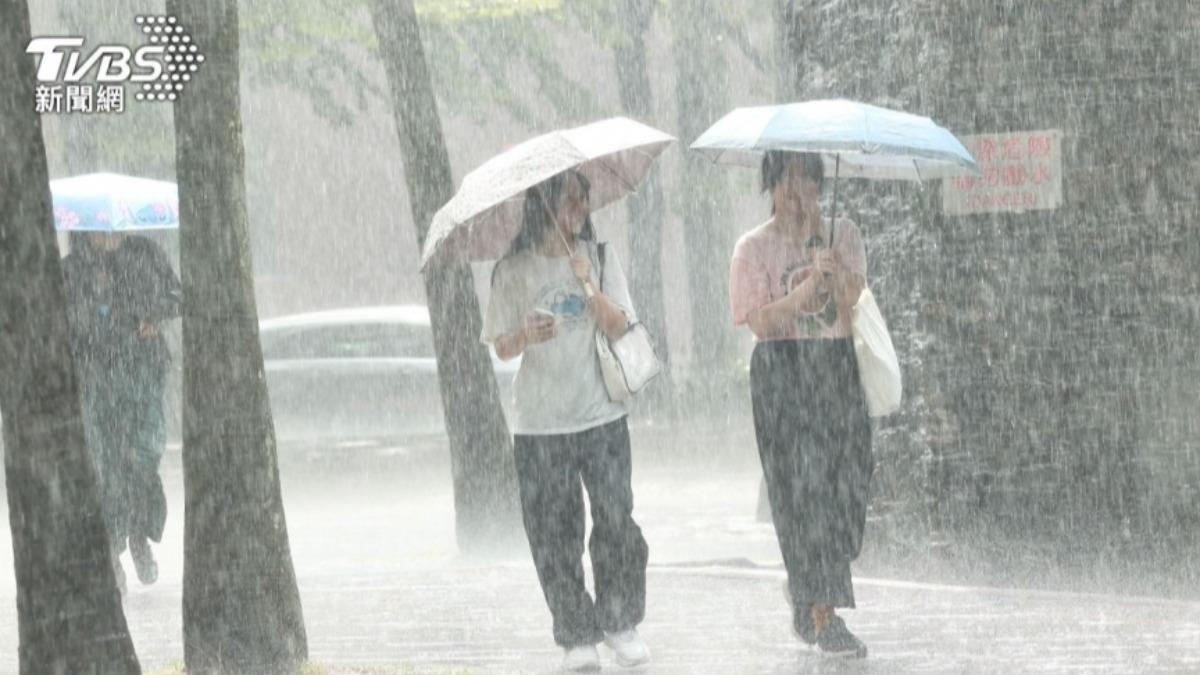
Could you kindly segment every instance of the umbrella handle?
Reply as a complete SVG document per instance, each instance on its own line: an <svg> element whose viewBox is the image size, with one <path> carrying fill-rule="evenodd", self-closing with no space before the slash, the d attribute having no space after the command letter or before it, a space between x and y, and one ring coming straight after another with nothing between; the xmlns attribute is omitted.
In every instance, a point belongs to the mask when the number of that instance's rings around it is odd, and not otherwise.
<svg viewBox="0 0 1200 675"><path fill-rule="evenodd" d="M555 231L558 235L569 255L572 259L575 254L575 250L571 248L565 237L554 213L549 206L540 188L534 188L538 191L539 197L547 214L550 218L554 226ZM587 291L587 282L580 280L580 285Z"/></svg>
<svg viewBox="0 0 1200 675"><path fill-rule="evenodd" d="M833 200L830 221L830 237L828 246L831 250L833 246L835 231L834 233L837 209L838 179L840 171L840 153L835 156L835 174Z"/></svg>
<svg viewBox="0 0 1200 675"><path fill-rule="evenodd" d="M561 227L553 211L549 206L544 194L539 186L534 188L538 195L543 207L543 209L553 224L556 233L562 242L570 257L574 257L574 252L562 233Z"/></svg>
<svg viewBox="0 0 1200 675"><path fill-rule="evenodd" d="M827 249L832 250L834 245L835 231L835 225L837 206L838 179L840 171L840 153L835 156L835 174L833 200L830 221L830 237ZM834 302L836 307L836 300L831 292L830 302Z"/></svg>
<svg viewBox="0 0 1200 675"><path fill-rule="evenodd" d="M574 257L574 251L566 240L558 223L552 216L552 220L555 226L555 230L563 244L569 255L569 257Z"/></svg>

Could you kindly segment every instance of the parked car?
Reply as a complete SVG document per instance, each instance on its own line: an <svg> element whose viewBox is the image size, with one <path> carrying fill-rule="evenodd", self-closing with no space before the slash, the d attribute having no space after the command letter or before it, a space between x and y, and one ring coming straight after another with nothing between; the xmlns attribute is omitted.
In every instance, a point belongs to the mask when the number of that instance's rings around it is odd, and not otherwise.
<svg viewBox="0 0 1200 675"><path fill-rule="evenodd" d="M259 325L270 400L277 436L282 440L336 439L341 441L428 437L444 433L444 419L428 308L418 305L365 307L300 314L264 320ZM506 414L519 361L502 362L492 352L492 359Z"/></svg>

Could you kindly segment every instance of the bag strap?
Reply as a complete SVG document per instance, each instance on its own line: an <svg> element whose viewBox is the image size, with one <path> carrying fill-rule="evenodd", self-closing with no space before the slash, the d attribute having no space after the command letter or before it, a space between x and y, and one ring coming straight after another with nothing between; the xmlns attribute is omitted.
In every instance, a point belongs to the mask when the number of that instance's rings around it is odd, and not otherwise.
<svg viewBox="0 0 1200 675"><path fill-rule="evenodd" d="M494 288L497 274L499 268L501 263L503 262L505 258L501 258L494 263L491 272L491 276L489 284L490 288Z"/></svg>
<svg viewBox="0 0 1200 675"><path fill-rule="evenodd" d="M600 291L604 292L604 274L605 262L606 242L601 242L597 244L598 253L598 257L600 265L599 275Z"/></svg>

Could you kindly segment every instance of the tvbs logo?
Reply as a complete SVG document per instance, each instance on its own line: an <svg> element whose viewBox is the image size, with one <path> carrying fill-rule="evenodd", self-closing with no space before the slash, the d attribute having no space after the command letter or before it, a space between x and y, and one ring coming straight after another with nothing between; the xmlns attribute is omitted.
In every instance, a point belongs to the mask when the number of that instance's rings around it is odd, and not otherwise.
<svg viewBox="0 0 1200 675"><path fill-rule="evenodd" d="M204 61L204 56L181 25L171 16L138 16L135 21L150 40L150 44L132 49L124 45L101 44L86 52L84 38L75 36L53 37L37 37L31 40L25 52L38 57L36 105L38 112L64 112L62 103L66 104L66 112L122 112L124 104L124 83L141 84L135 98L140 101L161 102L175 101ZM98 86L78 84L91 77Z"/></svg>
<svg viewBox="0 0 1200 675"><path fill-rule="evenodd" d="M81 50L85 39L77 37L47 37L32 39L26 52L40 56L40 63L37 73L37 79L42 82L80 82L88 72L98 67L96 74L96 82L156 81L162 74L165 65L160 60L166 48L159 46L145 46L132 53L129 48L118 45L102 45L96 48L89 57L80 64ZM136 75L130 65L131 58L140 70ZM65 74L62 68L66 61Z"/></svg>

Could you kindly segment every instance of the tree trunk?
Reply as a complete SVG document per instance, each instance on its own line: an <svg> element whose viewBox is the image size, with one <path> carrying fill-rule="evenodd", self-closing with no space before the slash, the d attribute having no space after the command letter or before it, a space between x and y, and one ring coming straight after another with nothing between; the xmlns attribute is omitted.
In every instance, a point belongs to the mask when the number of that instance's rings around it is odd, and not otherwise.
<svg viewBox="0 0 1200 675"><path fill-rule="evenodd" d="M729 259L733 246L727 182L724 167L720 167L698 153L684 152L680 191L692 326L691 338L692 372L707 392L732 374L733 336L727 297ZM680 137L685 145L690 144L713 122L729 111L728 92L728 67L721 42L714 34L712 16L720 9L713 0L677 0L671 3Z"/></svg>
<svg viewBox="0 0 1200 675"><path fill-rule="evenodd" d="M34 63L23 51L31 39L28 9L24 0L0 4L0 147L7 152L0 164L0 388L0 407L3 411L4 454L17 587L20 673L140 673L122 609L103 520L97 475L86 444L78 387L70 346L65 293L53 227L46 157L40 120L33 111Z"/></svg>
<svg viewBox="0 0 1200 675"><path fill-rule="evenodd" d="M434 264L427 269L424 278L431 317L446 428L449 436L455 499L457 540L461 549L468 551L510 542L520 532L511 441L500 404L498 388L488 350L480 344L481 320L469 267L464 264ZM373 0L371 10L394 102L395 117L419 247L423 246L433 214L452 196L453 179L414 7L411 0Z"/></svg>
<svg viewBox="0 0 1200 675"><path fill-rule="evenodd" d="M630 291L640 319L654 336L656 349L664 367L664 376L654 383L647 393L655 409L670 408L671 393L669 348L667 334L662 265L664 205L663 194L657 168L653 168L639 189L627 198L631 258L629 272ZM653 0L620 0L619 9L624 36L614 49L619 93L623 107L629 116L648 122L653 114L653 100L647 65L647 52L644 36L650 26L655 4Z"/></svg>
<svg viewBox="0 0 1200 675"><path fill-rule="evenodd" d="M240 103L237 0L169 1L167 7L207 58L176 103L177 169L180 196L182 277L185 299L183 311L185 532L183 610L185 660L189 673L244 672L284 672L295 669L307 656L306 634L290 551L277 466L276 445L264 374L248 238Z"/></svg>
<svg viewBox="0 0 1200 675"><path fill-rule="evenodd" d="M799 14L802 8L797 8L798 0L775 0L772 4L776 40L773 52L776 64L775 73L775 84L777 103L795 102L803 89L801 79L803 75L803 52L805 45L801 40L800 28L798 22L802 20Z"/></svg>

